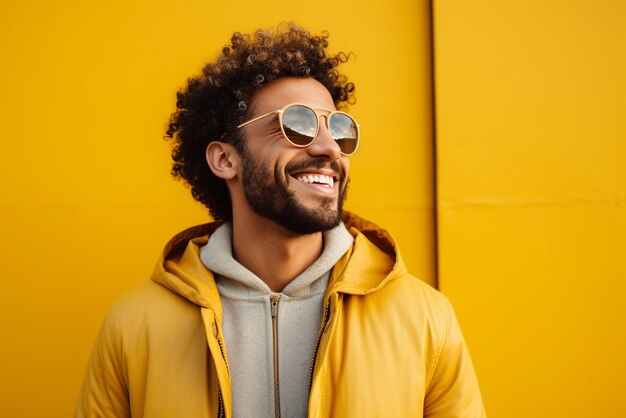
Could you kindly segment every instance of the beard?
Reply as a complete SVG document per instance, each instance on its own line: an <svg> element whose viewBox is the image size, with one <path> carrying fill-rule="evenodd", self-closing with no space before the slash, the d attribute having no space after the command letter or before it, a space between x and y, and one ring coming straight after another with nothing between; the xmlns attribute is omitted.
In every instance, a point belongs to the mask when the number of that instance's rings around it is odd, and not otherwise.
<svg viewBox="0 0 626 418"><path fill-rule="evenodd" d="M287 174L286 181L282 179L281 173L276 168L272 171L265 161L255 160L249 153L245 146L240 150L242 166L242 182L246 199L253 211L296 234L303 235L327 231L339 225L342 218L343 204L347 196L347 190L348 180L336 161L330 162L330 168L339 173L338 196L322 196L316 197L319 204L312 208L304 206L298 199L294 192L288 188L289 181L299 181ZM286 173L312 168L320 168L328 166L327 162L315 158L286 165Z"/></svg>

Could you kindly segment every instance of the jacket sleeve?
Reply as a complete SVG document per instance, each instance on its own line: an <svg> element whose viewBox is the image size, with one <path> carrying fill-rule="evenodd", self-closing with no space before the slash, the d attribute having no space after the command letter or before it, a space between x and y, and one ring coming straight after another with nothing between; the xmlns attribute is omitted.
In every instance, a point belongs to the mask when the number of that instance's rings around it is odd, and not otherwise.
<svg viewBox="0 0 626 418"><path fill-rule="evenodd" d="M95 344L85 376L77 404L75 418L121 418L130 417L129 398L124 370L123 359L120 352L120 342L116 333L115 324L112 311L110 311L103 324Z"/></svg>
<svg viewBox="0 0 626 418"><path fill-rule="evenodd" d="M424 409L424 417L435 418L482 418L486 416L476 376L470 356L461 331L450 302L444 297L446 305L443 335L431 374L425 398Z"/></svg>

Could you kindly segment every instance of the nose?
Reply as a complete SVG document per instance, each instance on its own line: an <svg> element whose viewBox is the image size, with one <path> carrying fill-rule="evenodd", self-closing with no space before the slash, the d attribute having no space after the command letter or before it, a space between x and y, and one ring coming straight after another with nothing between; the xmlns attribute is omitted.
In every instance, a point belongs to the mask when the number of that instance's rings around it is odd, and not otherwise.
<svg viewBox="0 0 626 418"><path fill-rule="evenodd" d="M330 161L334 161L341 157L341 149L330 133L328 126L328 115L322 115L319 116L319 130L316 137L311 145L307 149L309 154L313 157L321 158L322 157Z"/></svg>

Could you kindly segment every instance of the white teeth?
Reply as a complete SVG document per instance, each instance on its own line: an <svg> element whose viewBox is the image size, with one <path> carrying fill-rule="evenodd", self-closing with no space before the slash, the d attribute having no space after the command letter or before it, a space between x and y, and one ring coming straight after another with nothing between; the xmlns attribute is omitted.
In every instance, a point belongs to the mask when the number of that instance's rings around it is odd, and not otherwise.
<svg viewBox="0 0 626 418"><path fill-rule="evenodd" d="M305 175L299 176L296 179L304 183L315 183L324 185L329 188L332 188L335 182L333 177L324 175Z"/></svg>

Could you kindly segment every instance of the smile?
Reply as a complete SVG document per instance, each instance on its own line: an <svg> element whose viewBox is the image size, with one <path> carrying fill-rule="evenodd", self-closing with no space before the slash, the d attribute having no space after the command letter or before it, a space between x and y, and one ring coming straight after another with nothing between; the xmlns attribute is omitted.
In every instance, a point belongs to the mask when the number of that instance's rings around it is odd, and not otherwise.
<svg viewBox="0 0 626 418"><path fill-rule="evenodd" d="M300 174L294 177L301 182L311 184L317 184L322 185L328 188L332 188L335 181L333 177L331 176L316 174L306 174L300 175Z"/></svg>

